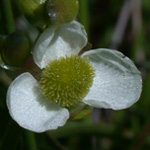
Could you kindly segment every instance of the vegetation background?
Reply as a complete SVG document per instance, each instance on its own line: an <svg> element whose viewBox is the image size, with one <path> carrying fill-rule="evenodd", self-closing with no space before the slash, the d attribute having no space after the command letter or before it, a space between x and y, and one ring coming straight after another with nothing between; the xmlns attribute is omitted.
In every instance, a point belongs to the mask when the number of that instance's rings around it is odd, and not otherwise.
<svg viewBox="0 0 150 150"><path fill-rule="evenodd" d="M77 20L81 22L85 27L88 34L89 42L92 43L92 48L110 48L119 50L132 59L142 73L143 79L143 91L140 100L134 105L128 109L119 111L100 109L93 109L92 113L83 119L79 120L69 120L65 126L58 129L39 134L28 131L20 127L13 121L8 113L8 110L6 104L6 94L9 83L10 80L6 74L6 70L0 67L0 150L121 150L150 150L150 74L150 0L79 0L80 6L79 14ZM28 34L31 28L24 28L24 27L19 20L22 15L14 0L11 0L16 26L18 30L26 30ZM6 28L4 18L3 9L1 4L3 0L0 0L0 34L6 34Z"/></svg>

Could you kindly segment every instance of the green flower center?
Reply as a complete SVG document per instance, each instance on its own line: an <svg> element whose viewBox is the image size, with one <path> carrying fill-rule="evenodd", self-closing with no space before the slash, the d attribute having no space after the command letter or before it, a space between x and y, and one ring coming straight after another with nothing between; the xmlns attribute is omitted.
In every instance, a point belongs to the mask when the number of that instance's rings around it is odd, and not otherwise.
<svg viewBox="0 0 150 150"><path fill-rule="evenodd" d="M72 55L72 56L61 57L60 59L50 62L43 71L41 76L40 85L42 89L43 93L49 100L54 102L64 107L69 107L73 105L74 105L82 100L88 92L92 84L94 75L94 70L90 63L86 58L80 57L76 55Z"/></svg>

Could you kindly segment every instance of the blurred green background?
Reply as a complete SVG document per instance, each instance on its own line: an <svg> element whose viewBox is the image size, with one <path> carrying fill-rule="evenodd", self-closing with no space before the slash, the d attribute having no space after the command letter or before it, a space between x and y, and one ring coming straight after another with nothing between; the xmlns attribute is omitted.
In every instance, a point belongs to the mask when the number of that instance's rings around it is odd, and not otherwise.
<svg viewBox="0 0 150 150"><path fill-rule="evenodd" d="M65 126L58 129L39 134L28 131L18 126L11 118L8 113L8 110L6 104L6 94L10 81L4 69L0 68L0 150L131 150L129 149L138 150L150 150L150 81L150 0L83 0L79 0L80 6L79 14L77 18L85 27L88 34L89 43L92 43L92 48L110 48L119 50L132 59L142 73L143 79L143 91L140 100L129 109L118 111L99 109L93 109L92 114L81 120L69 120ZM17 30L20 30L26 31L27 35L32 29L32 34L29 35L31 40L34 39L34 35L36 34L36 29L29 24L27 26L21 21L22 15L14 0L11 1ZM6 28L2 6L0 1L0 34L6 34Z"/></svg>

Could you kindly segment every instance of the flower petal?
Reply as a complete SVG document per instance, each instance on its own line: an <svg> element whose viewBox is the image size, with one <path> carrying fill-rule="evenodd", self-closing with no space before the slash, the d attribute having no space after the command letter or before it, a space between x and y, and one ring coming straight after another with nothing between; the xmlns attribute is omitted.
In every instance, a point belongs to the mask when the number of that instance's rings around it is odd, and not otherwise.
<svg viewBox="0 0 150 150"><path fill-rule="evenodd" d="M43 68L51 61L60 57L63 57L67 55L76 54L87 44L87 36L84 28L81 24L76 21L72 21L71 23L67 24L61 26L55 30L54 28L47 28L42 34L39 38L35 45L33 52L33 55L35 63L41 68Z"/></svg>
<svg viewBox="0 0 150 150"><path fill-rule="evenodd" d="M96 76L95 76L92 87L91 87L89 92L85 98L84 101L85 103L95 107L110 108L114 109L115 110L123 109L129 107L139 99L141 93L142 85L142 81L140 72L137 69L133 62L127 57L126 57L121 53L119 51L106 49L95 49L97 50L92 50L85 52L82 56L88 58L93 66L94 67Z"/></svg>
<svg viewBox="0 0 150 150"><path fill-rule="evenodd" d="M55 129L59 126L63 126L66 122L69 117L69 113L67 109L59 107L58 105L53 104L47 100L46 99L41 93L38 83L33 77L31 74L27 73L23 73L14 80L11 84L8 90L7 97L7 104L10 114L15 121L21 126L24 128L37 132L43 132L50 129Z"/></svg>

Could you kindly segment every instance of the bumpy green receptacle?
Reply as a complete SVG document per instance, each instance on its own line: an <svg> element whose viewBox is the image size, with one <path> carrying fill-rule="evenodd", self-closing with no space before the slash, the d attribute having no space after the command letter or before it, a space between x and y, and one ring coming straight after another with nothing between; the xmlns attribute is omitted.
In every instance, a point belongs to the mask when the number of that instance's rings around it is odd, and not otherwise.
<svg viewBox="0 0 150 150"><path fill-rule="evenodd" d="M49 100L54 102L64 107L69 107L74 105L82 101L82 100L88 92L92 84L94 75L94 70L86 58L84 58L80 57L76 55L74 56L63 58L63 57L57 60L55 60L49 64L47 66L43 72L41 78L40 82L40 86L43 92L43 93Z"/></svg>

